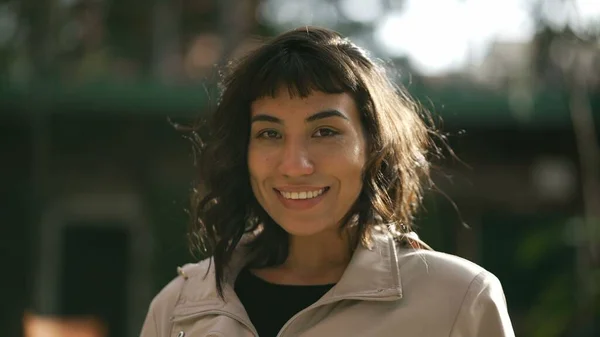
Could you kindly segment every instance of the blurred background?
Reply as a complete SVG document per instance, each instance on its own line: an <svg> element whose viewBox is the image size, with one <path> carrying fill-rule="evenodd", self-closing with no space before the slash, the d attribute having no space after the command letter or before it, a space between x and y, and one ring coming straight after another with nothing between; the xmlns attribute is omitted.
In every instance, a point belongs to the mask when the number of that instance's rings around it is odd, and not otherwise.
<svg viewBox="0 0 600 337"><path fill-rule="evenodd" d="M431 192L419 220L419 234L437 250L456 254L478 263L497 275L503 284L517 336L600 336L600 149L600 0L19 0L0 0L0 258L0 336L55 337L137 337L151 297L176 275L176 266L193 260L186 247L187 206L194 172L191 144L171 123L188 123L208 113L215 104L219 65L259 45L262 38L308 23L336 29L395 68L397 78L437 120L461 162L448 156L435 180L444 194Z"/></svg>

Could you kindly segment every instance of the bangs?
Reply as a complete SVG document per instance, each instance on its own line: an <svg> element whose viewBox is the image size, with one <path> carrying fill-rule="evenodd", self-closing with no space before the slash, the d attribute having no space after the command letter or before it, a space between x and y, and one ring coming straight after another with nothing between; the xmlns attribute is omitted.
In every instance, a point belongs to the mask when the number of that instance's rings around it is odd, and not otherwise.
<svg viewBox="0 0 600 337"><path fill-rule="evenodd" d="M252 101L264 97L275 97L279 90L287 88L290 97L306 97L312 92L317 91L327 93L355 93L358 81L356 75L341 57L322 51L292 51L285 49L274 55L263 55L254 59L250 69L255 70L248 73L247 100Z"/></svg>

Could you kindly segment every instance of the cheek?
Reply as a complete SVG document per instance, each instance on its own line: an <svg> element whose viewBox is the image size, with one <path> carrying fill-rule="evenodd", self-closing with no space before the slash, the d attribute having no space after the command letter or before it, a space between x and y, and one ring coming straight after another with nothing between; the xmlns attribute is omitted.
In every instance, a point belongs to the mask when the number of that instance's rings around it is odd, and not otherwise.
<svg viewBox="0 0 600 337"><path fill-rule="evenodd" d="M261 200L261 194L259 190L259 182L261 179L261 171L262 171L259 159L255 152L249 150L248 155L248 168L250 184L254 195L257 200Z"/></svg>
<svg viewBox="0 0 600 337"><path fill-rule="evenodd" d="M325 171L339 178L346 187L354 186L362 184L362 177L366 161L366 151L360 142L349 142L345 144L340 144L335 148L331 148L321 152L319 156L321 163L320 167Z"/></svg>
<svg viewBox="0 0 600 337"><path fill-rule="evenodd" d="M351 165L350 169L354 171L358 170L362 172L363 169L366 163L366 148L364 143L359 141L355 141L345 147L347 149L344 152L345 161Z"/></svg>
<svg viewBox="0 0 600 337"><path fill-rule="evenodd" d="M254 150L251 148L248 152L248 167L251 179L259 179L264 178L267 173L268 175L271 159L271 158L262 151Z"/></svg>
<svg viewBox="0 0 600 337"><path fill-rule="evenodd" d="M345 163L347 164L345 168L345 178L347 179L346 183L353 189L362 189L363 177L364 172L366 164L367 157L366 148L364 142L359 141L355 142L349 146L345 156Z"/></svg>

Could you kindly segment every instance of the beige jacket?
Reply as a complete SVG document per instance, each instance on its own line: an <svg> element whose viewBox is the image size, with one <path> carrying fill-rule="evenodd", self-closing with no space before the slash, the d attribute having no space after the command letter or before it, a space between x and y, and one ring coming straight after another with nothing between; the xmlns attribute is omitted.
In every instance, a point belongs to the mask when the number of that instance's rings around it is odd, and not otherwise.
<svg viewBox="0 0 600 337"><path fill-rule="evenodd" d="M372 249L361 247L357 249L340 281L317 302L295 315L283 327L277 336L323 337L328 336L360 336L381 337L415 336L447 337L505 337L514 336L501 284L495 276L475 264L455 256L432 251L401 248L390 238L382 234L375 237ZM180 271L181 275L168 284L152 301L140 337L251 337L257 334L231 284L225 286L225 302L218 297L214 277L214 268L209 268L209 261L205 260L199 263L187 265ZM244 254L238 254L230 268L231 281L244 265Z"/></svg>

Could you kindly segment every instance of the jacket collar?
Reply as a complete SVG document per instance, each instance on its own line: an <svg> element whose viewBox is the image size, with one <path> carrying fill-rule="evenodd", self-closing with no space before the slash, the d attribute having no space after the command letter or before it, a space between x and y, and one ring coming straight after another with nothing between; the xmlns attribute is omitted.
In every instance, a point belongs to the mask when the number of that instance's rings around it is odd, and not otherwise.
<svg viewBox="0 0 600 337"><path fill-rule="evenodd" d="M397 300L402 298L402 288L395 239L385 232L373 231L372 236L372 243L370 247L359 246L355 251L348 266L338 283L318 301L330 302L343 299L378 300ZM235 293L233 284L238 274L248 261L248 255L244 249L238 249L233 256L230 266L226 272L228 281L224 286L224 302L217 294L213 261L208 259L188 268L189 270L174 311L174 316L183 316L199 311L221 310L236 313L243 317L247 316L242 305Z"/></svg>
<svg viewBox="0 0 600 337"><path fill-rule="evenodd" d="M396 299L400 299L402 295L401 278L399 270L397 252L395 239L385 233L373 232L372 237L373 239L371 247L366 247L359 245L340 280L331 290L327 295L338 298L363 297L366 299L376 299L380 300L384 298Z"/></svg>

